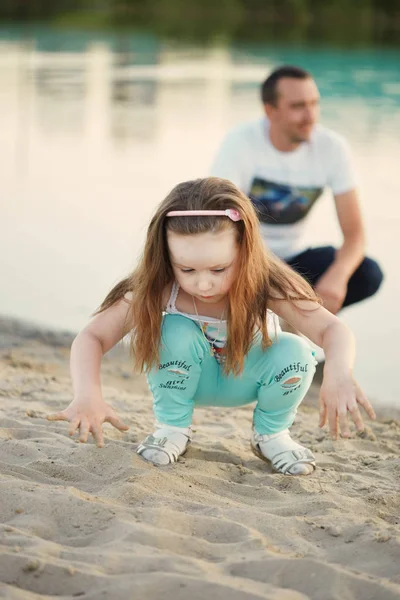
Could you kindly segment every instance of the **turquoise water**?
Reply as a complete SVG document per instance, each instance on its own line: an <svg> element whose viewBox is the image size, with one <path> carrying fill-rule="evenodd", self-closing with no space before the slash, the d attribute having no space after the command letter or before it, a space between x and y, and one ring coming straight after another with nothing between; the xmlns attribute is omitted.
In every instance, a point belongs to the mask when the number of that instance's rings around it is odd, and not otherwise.
<svg viewBox="0 0 400 600"><path fill-rule="evenodd" d="M0 301L0 312L58 328L77 330L83 325L111 285L135 264L149 217L154 207L178 181L205 175L221 138L231 125L260 115L259 84L271 68L287 61L312 70L322 95L322 122L345 135L352 147L359 178L361 198L368 236L368 253L378 259L386 272L386 283L377 297L341 314L354 330L358 341L357 375L371 397L380 402L400 406L395 372L398 362L399 325L396 312L399 289L397 268L400 246L400 185L399 181L400 127L400 51L372 49L344 50L309 47L249 46L199 48L163 42L152 35L100 35L52 30L44 27L26 30L0 30L0 157L2 168L0 272L3 283ZM316 244L341 241L331 198L327 193L314 210L310 224L310 240Z"/></svg>

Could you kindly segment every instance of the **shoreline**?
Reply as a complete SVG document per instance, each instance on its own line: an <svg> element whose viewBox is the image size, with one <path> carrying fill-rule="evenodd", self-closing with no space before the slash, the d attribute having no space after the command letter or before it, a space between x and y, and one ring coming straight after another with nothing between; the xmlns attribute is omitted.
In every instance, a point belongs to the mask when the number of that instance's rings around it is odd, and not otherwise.
<svg viewBox="0 0 400 600"><path fill-rule="evenodd" d="M400 421L386 413L391 407L375 407L380 417L374 422L366 421L366 434L334 442L317 425L317 380L300 408L292 435L316 452L318 470L310 477L287 477L273 473L268 465L250 452L251 405L239 409L207 408L195 410L195 440L177 464L158 469L135 454L137 443L153 429L152 403L144 376L132 375L127 349L120 345L104 358L102 376L104 397L132 428L125 434L105 425L105 448L97 449L92 442L81 445L68 436L65 422L47 422L46 414L65 408L72 398L68 367L69 347L74 335L45 329L14 319L0 318L1 421L0 426L0 502L3 514L0 573L7 598L37 599L44 596L123 599L127 597L166 600L203 599L205 594L220 600L249 600L261 598L279 600L341 600L345 597L400 599Z"/></svg>

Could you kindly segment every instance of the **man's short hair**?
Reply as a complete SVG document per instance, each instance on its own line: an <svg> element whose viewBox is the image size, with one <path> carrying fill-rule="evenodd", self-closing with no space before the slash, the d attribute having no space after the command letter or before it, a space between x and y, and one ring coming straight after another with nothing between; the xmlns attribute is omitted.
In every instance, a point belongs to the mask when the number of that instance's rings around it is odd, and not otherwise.
<svg viewBox="0 0 400 600"><path fill-rule="evenodd" d="M312 77L310 73L300 67L285 65L273 71L263 83L261 87L261 96L263 104L268 104L276 106L278 98L278 94L277 87L280 80L284 78L306 79Z"/></svg>

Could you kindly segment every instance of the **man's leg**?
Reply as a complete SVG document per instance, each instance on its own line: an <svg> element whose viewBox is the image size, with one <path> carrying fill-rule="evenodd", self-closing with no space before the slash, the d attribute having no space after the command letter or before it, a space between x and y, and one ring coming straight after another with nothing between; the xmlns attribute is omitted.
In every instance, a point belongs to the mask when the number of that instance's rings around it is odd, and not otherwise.
<svg viewBox="0 0 400 600"><path fill-rule="evenodd" d="M347 293L343 305L345 307L365 299L375 294L381 285L383 278L383 274L377 262L367 256L353 274L349 280ZM313 287L319 279L333 263L335 257L336 249L331 246L311 248L300 254L286 261L291 267L306 278Z"/></svg>

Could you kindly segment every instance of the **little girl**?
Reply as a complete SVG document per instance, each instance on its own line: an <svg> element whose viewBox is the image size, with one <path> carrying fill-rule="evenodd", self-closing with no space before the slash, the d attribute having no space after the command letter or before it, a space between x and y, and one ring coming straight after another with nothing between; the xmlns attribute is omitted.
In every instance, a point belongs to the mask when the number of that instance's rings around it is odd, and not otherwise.
<svg viewBox="0 0 400 600"><path fill-rule="evenodd" d="M339 424L343 437L349 437L347 417L348 410L359 432L364 428L359 405L374 419L374 411L352 376L354 353L353 335L340 320L322 307L307 282L275 257L267 254L260 236L257 216L251 202L229 181L213 177L178 184L159 206L149 226L143 256L133 273L113 288L92 320L74 340L71 353L71 369L75 398L67 408L48 419L70 421L69 434L80 431L80 441L86 442L90 431L99 446L103 446L102 423L106 421L122 431L128 429L103 400L100 382L101 357L130 332L135 368L145 373L154 399L155 431L136 448L139 455L157 465L173 463L185 452L192 438L192 417L195 406L216 406L233 407L255 402L251 446L259 457L270 462L276 471L290 475L308 475L316 468L313 453L292 439L289 432L299 406L310 386L315 370L315 362L311 348L301 337L280 331L276 314L324 349L326 359L320 401L320 427L328 420L332 437L336 438Z"/></svg>

